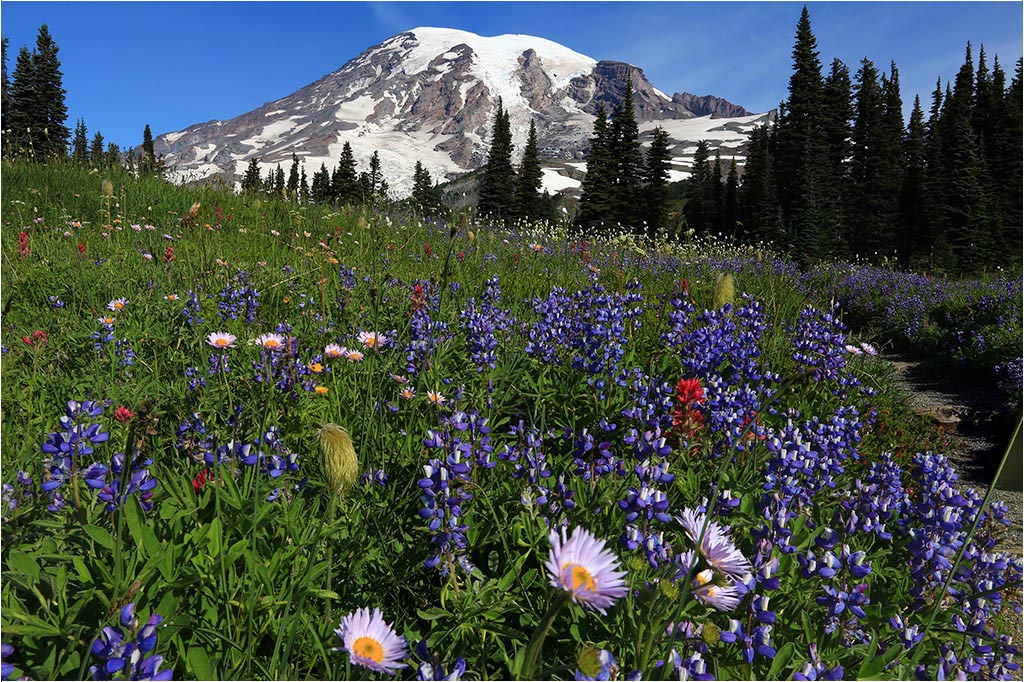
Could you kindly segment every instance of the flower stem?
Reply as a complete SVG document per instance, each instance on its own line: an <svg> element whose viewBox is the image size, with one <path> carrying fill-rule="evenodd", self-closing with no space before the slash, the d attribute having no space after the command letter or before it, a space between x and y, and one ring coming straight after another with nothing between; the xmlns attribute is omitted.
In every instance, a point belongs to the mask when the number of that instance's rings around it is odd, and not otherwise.
<svg viewBox="0 0 1024 682"><path fill-rule="evenodd" d="M569 594L561 591L553 600L532 638L528 646L523 667L520 672L519 679L529 680L536 679L534 672L546 636L558 613L569 599Z"/></svg>

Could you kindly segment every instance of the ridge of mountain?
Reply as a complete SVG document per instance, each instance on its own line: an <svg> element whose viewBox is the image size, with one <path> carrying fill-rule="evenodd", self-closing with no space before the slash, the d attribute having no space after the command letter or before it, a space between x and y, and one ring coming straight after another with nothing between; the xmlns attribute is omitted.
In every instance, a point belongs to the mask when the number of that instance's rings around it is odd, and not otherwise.
<svg viewBox="0 0 1024 682"><path fill-rule="evenodd" d="M378 152L385 178L398 196L410 190L414 164L418 159L436 180L450 180L485 163L492 116L499 100L509 113L516 149L522 149L530 120L536 122L542 157L582 167L598 108L610 112L622 102L628 76L632 79L636 114L643 137L659 125L668 131L673 143L673 181L686 177L697 139L708 139L713 149L742 158L747 133L769 115L754 115L721 97L676 93L670 96L651 85L641 68L623 62L593 59L548 39L518 34L487 37L458 29L419 27L396 35L368 48L336 70L286 96L228 120L200 123L156 137L153 144L178 181L194 181L216 176L237 184L251 158L258 158L264 173L278 163L287 169L294 151L310 176L322 165L333 171L346 141L351 145L360 168L366 168L373 151ZM564 174L545 172L545 189L570 192L580 182Z"/></svg>

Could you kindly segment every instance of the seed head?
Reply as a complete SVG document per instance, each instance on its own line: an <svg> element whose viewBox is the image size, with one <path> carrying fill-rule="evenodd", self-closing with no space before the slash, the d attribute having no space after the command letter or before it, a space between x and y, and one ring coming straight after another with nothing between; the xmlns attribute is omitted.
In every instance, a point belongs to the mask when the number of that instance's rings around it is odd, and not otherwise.
<svg viewBox="0 0 1024 682"><path fill-rule="evenodd" d="M327 424L320 430L321 444L325 475L329 490L334 494L341 495L355 483L358 475L358 460L350 436L344 428L334 424Z"/></svg>

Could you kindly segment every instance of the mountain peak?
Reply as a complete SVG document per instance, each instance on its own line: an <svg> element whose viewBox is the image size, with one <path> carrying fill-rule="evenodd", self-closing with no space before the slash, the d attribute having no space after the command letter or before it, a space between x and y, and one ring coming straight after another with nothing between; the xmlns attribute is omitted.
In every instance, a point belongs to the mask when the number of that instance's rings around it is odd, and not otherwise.
<svg viewBox="0 0 1024 682"><path fill-rule="evenodd" d="M435 180L452 179L485 163L493 114L499 99L509 114L516 146L524 144L530 121L535 121L544 158L583 161L598 106L613 110L623 99L627 74L632 77L637 117L641 123L689 119L709 113L744 114L745 110L717 98L670 97L652 86L637 67L619 62L601 62L545 38L519 34L484 36L454 28L416 27L369 48L337 70L287 96L229 120L200 124L155 138L155 149L170 163L178 180L201 179L217 174L237 183L251 158L257 158L265 170L276 163L289 164L293 152L305 163L308 175L323 165L333 170L346 143L351 144L358 164L365 168L372 153L377 152L390 186L399 194L409 191L414 163L420 160Z"/></svg>

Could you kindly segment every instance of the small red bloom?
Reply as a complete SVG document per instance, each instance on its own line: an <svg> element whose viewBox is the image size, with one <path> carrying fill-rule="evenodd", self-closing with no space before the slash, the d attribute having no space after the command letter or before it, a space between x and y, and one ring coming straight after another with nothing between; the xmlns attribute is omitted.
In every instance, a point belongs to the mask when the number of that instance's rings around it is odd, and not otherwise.
<svg viewBox="0 0 1024 682"><path fill-rule="evenodd" d="M457 253L457 257L460 262L464 260L465 255L464 251L460 251Z"/></svg>
<svg viewBox="0 0 1024 682"><path fill-rule="evenodd" d="M204 469L200 474L193 479L192 482L194 489L197 493L205 486L207 482L215 480L214 476L208 469Z"/></svg>
<svg viewBox="0 0 1024 682"><path fill-rule="evenodd" d="M520 256L521 255L517 252L513 255L514 264L517 268L519 262Z"/></svg>
<svg viewBox="0 0 1024 682"><path fill-rule="evenodd" d="M79 250L80 257L84 258L86 255L86 246L82 243L78 243L77 246L78 252Z"/></svg>
<svg viewBox="0 0 1024 682"><path fill-rule="evenodd" d="M676 387L676 398L678 405L672 412L673 424L673 431L690 440L704 426L704 414L695 407L705 401L704 390L700 383L699 379L681 379Z"/></svg>
<svg viewBox="0 0 1024 682"><path fill-rule="evenodd" d="M48 333L42 330L36 330L29 336L25 336L22 338L23 342L32 347L40 347L44 345L48 342Z"/></svg>
<svg viewBox="0 0 1024 682"><path fill-rule="evenodd" d="M680 283L680 287L683 292L689 291L688 290L688 288L689 284L687 279L683 278Z"/></svg>
<svg viewBox="0 0 1024 682"><path fill-rule="evenodd" d="M429 257L433 257L434 253L429 243L425 243L424 246L424 253Z"/></svg>
<svg viewBox="0 0 1024 682"><path fill-rule="evenodd" d="M413 313L417 312L425 306L425 290L422 284L416 284L410 297L412 303Z"/></svg>
<svg viewBox="0 0 1024 682"><path fill-rule="evenodd" d="M172 246L167 246L163 258L164 262L170 262L175 260L175 256L174 251Z"/></svg>
<svg viewBox="0 0 1024 682"><path fill-rule="evenodd" d="M690 406L691 403L702 403L704 400L704 390L700 383L699 379L684 379L680 380L676 387L677 401L686 406Z"/></svg>
<svg viewBox="0 0 1024 682"><path fill-rule="evenodd" d="M31 252L28 236L24 230L19 233L19 241L18 252L21 259L27 258Z"/></svg>
<svg viewBox="0 0 1024 682"><path fill-rule="evenodd" d="M119 406L114 413L114 417L116 421L123 423L130 421L134 417L134 413L130 409L125 406Z"/></svg>

